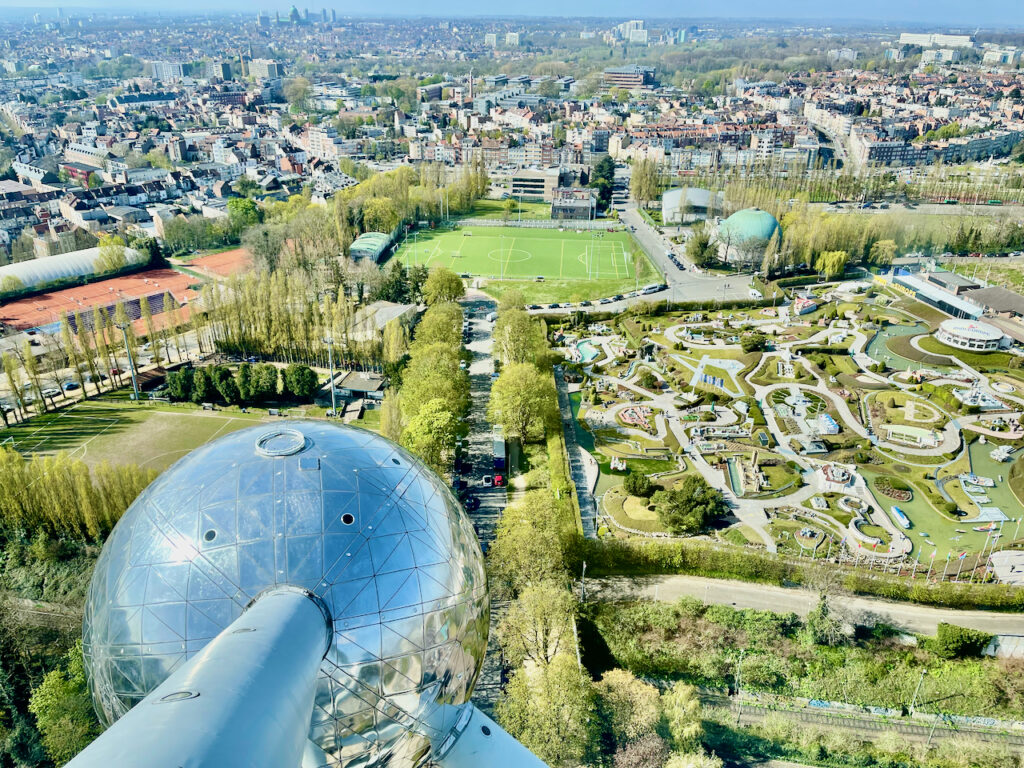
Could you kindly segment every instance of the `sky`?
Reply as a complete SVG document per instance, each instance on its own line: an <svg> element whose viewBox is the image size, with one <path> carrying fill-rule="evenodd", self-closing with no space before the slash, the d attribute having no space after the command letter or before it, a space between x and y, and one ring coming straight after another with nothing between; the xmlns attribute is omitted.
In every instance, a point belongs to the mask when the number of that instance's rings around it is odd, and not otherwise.
<svg viewBox="0 0 1024 768"><path fill-rule="evenodd" d="M1024 0L860 0L844 3L821 0L700 0L644 0L627 4L619 0L561 0L556 5L547 0L519 0L511 5L488 0L446 0L442 3L425 3L421 0L391 0L383 3L370 0L348 0L339 4L326 3L322 0L295 0L298 6L318 10L324 7L336 9L339 15L430 15L447 17L515 14L519 16L544 15L622 17L625 12L636 18L731 18L860 21L880 23L910 23L922 26L956 26L1000 28L1024 28ZM287 0L176 0L172 7L185 11L229 11L286 10L291 3ZM39 8L138 10L140 6L127 0L40 0L30 5ZM0 0L0 8L25 9L29 4L22 0ZM167 6L156 4L145 9L152 10Z"/></svg>

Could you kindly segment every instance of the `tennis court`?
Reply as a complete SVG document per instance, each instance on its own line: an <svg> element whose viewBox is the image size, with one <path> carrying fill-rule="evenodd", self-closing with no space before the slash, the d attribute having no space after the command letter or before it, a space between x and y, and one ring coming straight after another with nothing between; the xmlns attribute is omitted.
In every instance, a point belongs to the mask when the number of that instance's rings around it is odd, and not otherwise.
<svg viewBox="0 0 1024 768"><path fill-rule="evenodd" d="M638 259L646 259L627 232L557 230L508 227L462 227L454 230L418 231L408 238L397 248L395 257L408 265L444 266L456 272L501 279L547 278L583 280L634 279Z"/></svg>

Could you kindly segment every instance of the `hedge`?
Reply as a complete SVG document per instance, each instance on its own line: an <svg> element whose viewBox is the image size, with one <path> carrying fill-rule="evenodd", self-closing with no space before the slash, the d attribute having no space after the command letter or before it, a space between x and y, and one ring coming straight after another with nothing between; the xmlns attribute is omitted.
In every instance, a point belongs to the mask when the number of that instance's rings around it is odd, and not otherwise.
<svg viewBox="0 0 1024 768"><path fill-rule="evenodd" d="M800 564L767 554L744 549L731 549L713 546L705 542L680 540L619 540L601 541L579 539L569 556L587 563L587 573L595 576L688 574L784 586L795 586L814 583L814 570L818 568L837 568L835 564ZM1024 612L1024 590L1011 585L976 585L945 582L937 585L895 577L843 568L846 572L843 581L845 589L854 594L949 608Z"/></svg>

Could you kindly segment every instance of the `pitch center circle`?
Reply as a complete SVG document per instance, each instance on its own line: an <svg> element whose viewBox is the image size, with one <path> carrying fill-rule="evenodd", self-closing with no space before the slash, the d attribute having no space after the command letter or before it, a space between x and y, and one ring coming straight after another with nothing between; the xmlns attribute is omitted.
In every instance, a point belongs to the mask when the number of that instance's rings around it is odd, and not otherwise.
<svg viewBox="0 0 1024 768"><path fill-rule="evenodd" d="M508 249L497 249L493 250L488 253L488 259L499 262L503 261L510 263L524 262L532 259L532 254L522 249L514 248Z"/></svg>

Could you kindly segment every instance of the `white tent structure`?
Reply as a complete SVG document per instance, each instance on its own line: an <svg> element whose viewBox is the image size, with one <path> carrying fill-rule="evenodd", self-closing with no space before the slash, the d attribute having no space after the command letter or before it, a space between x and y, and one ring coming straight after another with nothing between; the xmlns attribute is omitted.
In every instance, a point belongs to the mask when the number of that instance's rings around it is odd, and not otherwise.
<svg viewBox="0 0 1024 768"><path fill-rule="evenodd" d="M100 247L86 249L0 266L0 285L9 277L16 278L27 289L67 278L90 276L96 274L100 255ZM124 254L128 265L142 264L147 260L147 256L131 248L124 248Z"/></svg>

